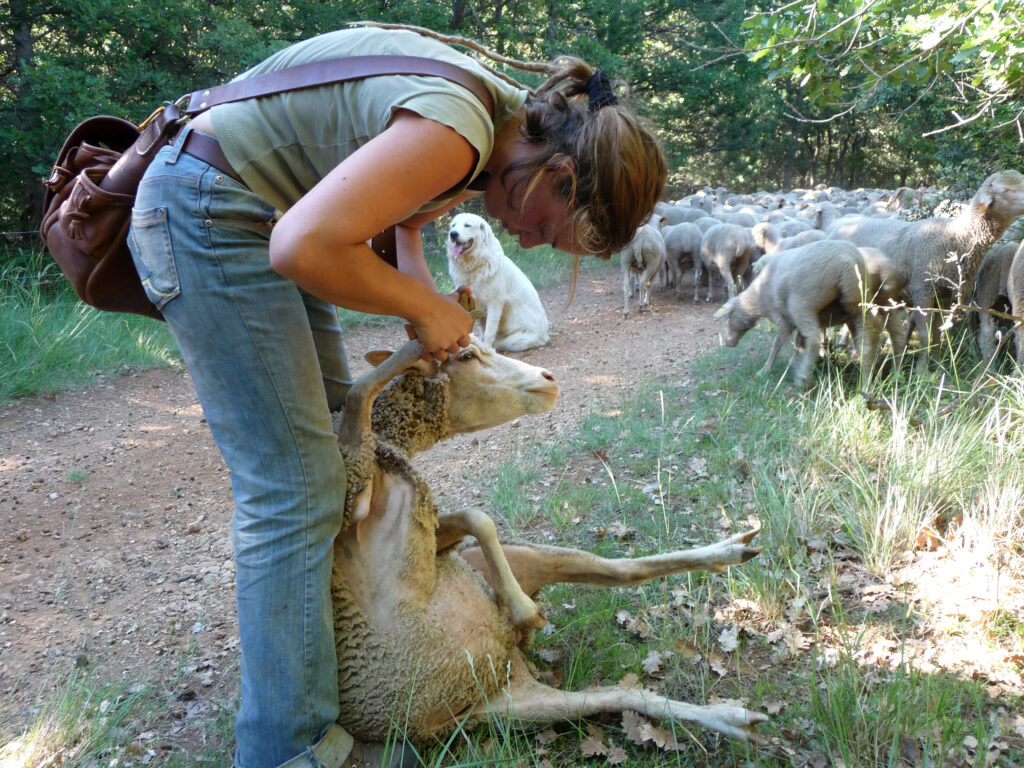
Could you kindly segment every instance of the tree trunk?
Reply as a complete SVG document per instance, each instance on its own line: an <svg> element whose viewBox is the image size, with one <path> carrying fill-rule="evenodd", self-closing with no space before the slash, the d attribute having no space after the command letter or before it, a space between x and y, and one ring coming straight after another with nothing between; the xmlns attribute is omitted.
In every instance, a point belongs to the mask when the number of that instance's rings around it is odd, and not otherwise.
<svg viewBox="0 0 1024 768"><path fill-rule="evenodd" d="M34 45L28 0L11 0L10 13L10 29L0 31L0 36L13 40L13 64L11 77L16 83L13 89L17 108L13 110L13 119L19 131L26 135L32 135L42 131L42 121L38 110L24 106L28 101L31 84L20 78L34 58ZM27 204L24 210L24 221L17 223L19 227L35 226L41 218L42 210L43 188L38 179L38 175L31 170L31 163L26 162L24 167L19 173Z"/></svg>
<svg viewBox="0 0 1024 768"><path fill-rule="evenodd" d="M452 13L449 28L455 30L460 28L465 17L466 8L466 4L465 0L453 0L452 5Z"/></svg>

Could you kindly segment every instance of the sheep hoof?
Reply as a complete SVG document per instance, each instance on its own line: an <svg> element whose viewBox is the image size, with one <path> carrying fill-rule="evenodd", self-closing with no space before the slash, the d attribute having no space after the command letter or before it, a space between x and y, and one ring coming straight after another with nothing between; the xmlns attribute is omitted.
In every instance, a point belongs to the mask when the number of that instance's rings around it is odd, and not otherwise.
<svg viewBox="0 0 1024 768"><path fill-rule="evenodd" d="M511 622L515 628L522 630L533 629L542 629L547 623L547 619L537 606L528 598L517 606L508 606Z"/></svg>

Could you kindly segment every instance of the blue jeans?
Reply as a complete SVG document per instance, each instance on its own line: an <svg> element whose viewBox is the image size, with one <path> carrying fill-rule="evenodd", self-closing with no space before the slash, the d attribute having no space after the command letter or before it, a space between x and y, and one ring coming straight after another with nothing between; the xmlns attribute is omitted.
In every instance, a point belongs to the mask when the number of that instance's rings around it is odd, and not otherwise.
<svg viewBox="0 0 1024 768"><path fill-rule="evenodd" d="M271 270L267 249L276 210L248 189L204 162L179 151L187 126L173 147L163 148L148 170L137 195L128 242L148 296L161 311L178 342L214 438L230 470L235 503L234 522L237 607L241 646L241 703L236 725L236 768L272 768L283 765L331 768L345 758L352 740L338 726L337 665L329 584L335 538L342 522L346 477L329 411L342 405L349 373L336 310Z"/></svg>

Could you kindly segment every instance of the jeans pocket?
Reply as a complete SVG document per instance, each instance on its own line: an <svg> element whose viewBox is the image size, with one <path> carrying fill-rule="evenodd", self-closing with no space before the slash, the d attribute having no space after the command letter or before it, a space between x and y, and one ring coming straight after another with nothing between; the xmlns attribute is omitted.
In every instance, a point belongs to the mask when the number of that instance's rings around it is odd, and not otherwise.
<svg viewBox="0 0 1024 768"><path fill-rule="evenodd" d="M128 239L131 252L144 289L151 302L159 309L181 293L168 224L167 210L164 206L146 209L137 209L132 211L132 221Z"/></svg>

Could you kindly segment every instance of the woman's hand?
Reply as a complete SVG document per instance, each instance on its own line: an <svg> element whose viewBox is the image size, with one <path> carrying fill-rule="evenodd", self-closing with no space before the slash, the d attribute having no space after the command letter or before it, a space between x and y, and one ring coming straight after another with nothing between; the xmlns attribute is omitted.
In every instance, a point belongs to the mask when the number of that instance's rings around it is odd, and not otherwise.
<svg viewBox="0 0 1024 768"><path fill-rule="evenodd" d="M420 340L423 360L435 359L444 362L450 354L457 354L460 348L467 346L470 342L469 334L473 328L474 319L458 301L459 293L449 296L436 294L437 301L432 303L425 315L406 325L408 336Z"/></svg>

